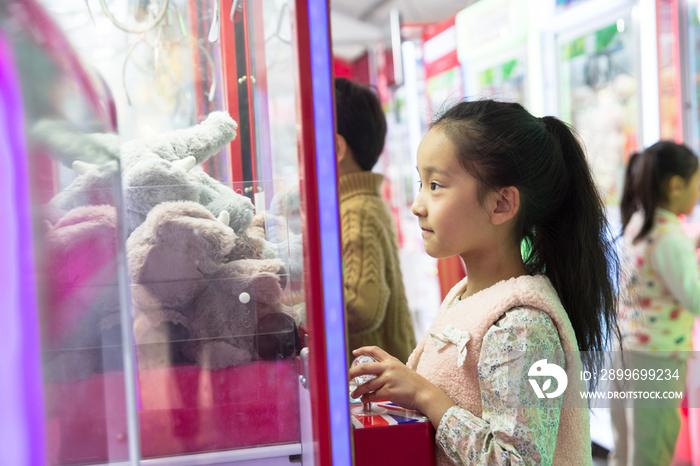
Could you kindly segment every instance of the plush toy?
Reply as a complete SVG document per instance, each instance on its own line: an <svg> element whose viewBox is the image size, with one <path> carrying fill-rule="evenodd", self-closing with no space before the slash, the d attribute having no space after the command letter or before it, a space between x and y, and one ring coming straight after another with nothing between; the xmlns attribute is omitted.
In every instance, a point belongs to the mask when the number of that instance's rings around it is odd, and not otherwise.
<svg viewBox="0 0 700 466"><path fill-rule="evenodd" d="M236 233L244 232L252 221L254 209L252 203L248 198L236 193L229 187L211 178L200 168L192 168L202 163L235 138L237 125L226 112L213 112L201 124L194 127L150 136L123 144L121 148L122 176L125 189L127 230L130 232L143 222L152 208L162 202L184 200L197 202L208 208L214 216L219 216L223 210L227 212L230 226Z"/></svg>
<svg viewBox="0 0 700 466"><path fill-rule="evenodd" d="M198 202L206 207L217 217L225 211L231 227L237 232L244 232L252 221L254 209L252 202L246 197L238 194L229 187L213 179L198 166L235 138L237 125L226 112L212 112L203 122L195 127L173 131L158 135L154 134L119 145L117 136L110 134L84 134L64 122L44 121L37 124L33 130L35 138L52 149L55 158L65 165L74 168L79 174L73 183L51 200L51 207L62 214L78 206L104 204L115 205L114 199L115 175L117 171L117 158L121 161L122 186L125 200L125 222L128 235L144 221L149 211L159 203L170 201L189 201Z"/></svg>
<svg viewBox="0 0 700 466"><path fill-rule="evenodd" d="M200 204L192 202L164 202L152 209L144 222L132 233L127 242L134 309L134 334L140 366L169 365L190 359L205 368L216 369L239 365L257 359L256 338L258 322L266 315L281 312L279 302L286 284L286 276L281 260L264 258L265 241L242 233L237 235Z"/></svg>
<svg viewBox="0 0 700 466"><path fill-rule="evenodd" d="M42 332L43 346L46 350L46 375L49 380L65 381L79 379L103 370L121 368L121 342L117 272L117 214L113 206L100 205L79 207L71 210L54 225L49 225L42 243L41 279L46 290Z"/></svg>

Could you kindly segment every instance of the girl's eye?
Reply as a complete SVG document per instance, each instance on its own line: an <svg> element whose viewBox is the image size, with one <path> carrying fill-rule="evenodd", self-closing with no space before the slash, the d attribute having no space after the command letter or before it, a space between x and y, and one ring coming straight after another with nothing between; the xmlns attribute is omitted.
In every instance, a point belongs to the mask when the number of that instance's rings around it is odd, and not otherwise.
<svg viewBox="0 0 700 466"><path fill-rule="evenodd" d="M430 185L430 189L433 191L437 190L441 186L434 182L431 182Z"/></svg>
<svg viewBox="0 0 700 466"><path fill-rule="evenodd" d="M422 189L422 182L421 180L417 180L419 181L417 182L420 190L421 187Z"/></svg>

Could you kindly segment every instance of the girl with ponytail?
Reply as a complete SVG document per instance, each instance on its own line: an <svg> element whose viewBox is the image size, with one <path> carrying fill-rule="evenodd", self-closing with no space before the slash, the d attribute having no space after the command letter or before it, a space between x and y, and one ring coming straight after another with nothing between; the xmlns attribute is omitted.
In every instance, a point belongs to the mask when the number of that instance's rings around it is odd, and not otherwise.
<svg viewBox="0 0 700 466"><path fill-rule="evenodd" d="M377 376L352 393L367 402L387 399L399 405L420 410L430 418L436 430L438 464L503 465L585 465L592 464L588 409L580 394L587 390L579 372L584 369L593 370L597 358L581 358L580 353L603 351L607 335L615 331L615 295L611 280L617 269L601 199L594 184L582 147L568 126L554 117L536 118L519 105L488 100L458 103L433 122L416 155L421 185L412 209L420 225L427 254L439 258L461 255L469 277L456 285L444 300L431 327L412 354L406 366L377 347L355 349L354 355L370 355L377 360L351 368L350 377L368 374ZM528 252L524 258L520 250L524 241Z"/></svg>
<svg viewBox="0 0 700 466"><path fill-rule="evenodd" d="M684 392L687 372L687 359L692 355L691 334L695 316L700 314L700 272L693 242L681 231L678 214L690 214L700 196L700 171L697 158L685 145L662 141L631 157L626 173L625 184L621 203L622 237L619 322L622 353L614 362L616 368L668 373L671 377L654 381L652 390ZM671 463L680 426L680 417L676 400L665 404L655 403L652 409L625 409L644 407L644 401L612 399L611 404L611 418L616 449L610 454L610 465L640 464L667 465ZM612 389L620 391L635 390L634 381L624 383L615 380Z"/></svg>

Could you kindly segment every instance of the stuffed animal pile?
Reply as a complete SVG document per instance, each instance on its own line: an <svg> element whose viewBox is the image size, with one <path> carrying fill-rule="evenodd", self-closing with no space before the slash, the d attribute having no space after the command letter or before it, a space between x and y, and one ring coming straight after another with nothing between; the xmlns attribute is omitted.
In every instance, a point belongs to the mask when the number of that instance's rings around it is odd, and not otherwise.
<svg viewBox="0 0 700 466"><path fill-rule="evenodd" d="M122 186L124 193L126 229L129 234L144 221L149 211L161 202L174 201L191 201L198 202L206 207L216 216L226 211L232 228L239 233L245 231L252 222L254 208L250 199L234 192L231 188L213 179L203 171L199 165L218 152L236 136L236 124L226 112L213 112L200 124L194 127L136 139L118 146L116 135L95 134L85 135L61 122L49 121L39 122L33 133L61 155L57 157L64 165L74 168L80 175L64 190L56 195L50 202L55 211L64 212L78 206L104 204L115 205L113 175L118 170L117 159L121 162Z"/></svg>
<svg viewBox="0 0 700 466"><path fill-rule="evenodd" d="M286 272L280 259L266 259L263 254L264 240L236 234L201 205L193 202L164 202L155 207L127 241L134 307L134 322L139 360L148 365L168 365L174 360L192 360L204 368L219 369L252 361L256 356L255 341L258 320L268 314L278 312L282 291L286 284ZM168 343L175 340L177 336L182 343L174 347Z"/></svg>
<svg viewBox="0 0 700 466"><path fill-rule="evenodd" d="M49 221L45 242L53 258L46 269L49 281L54 273L54 294L62 297L50 310L51 331L44 337L53 350L65 350L78 346L101 347L100 337L106 330L119 335L119 306L115 263L118 235L116 208L120 207L122 193L136 342L139 368L193 362L205 368L218 369L246 363L260 358L271 359L289 356L298 349L298 315L279 301L287 282L287 272L277 250L289 251L287 242L282 246L266 241L263 214L254 221L254 208L251 200L207 175L200 165L236 137L236 124L226 112L213 112L198 126L157 135L153 134L120 145L116 135L80 133L61 122L43 121L34 128L34 135L56 154L56 159L80 173L69 187L52 198L45 212ZM103 369L95 361L73 361L65 356L51 360L59 379L81 377ZM258 334L258 323L268 329L272 321L280 333L289 333L289 338L266 340ZM80 286L108 275L111 286ZM59 268L77 271L87 276L76 280ZM85 265L92 254L98 259L92 268ZM83 372L67 370L73 364L84 368ZM278 235L277 242L286 241L286 234ZM82 297L100 288L96 296ZM102 244L110 237L109 247ZM257 348L266 348L260 355Z"/></svg>

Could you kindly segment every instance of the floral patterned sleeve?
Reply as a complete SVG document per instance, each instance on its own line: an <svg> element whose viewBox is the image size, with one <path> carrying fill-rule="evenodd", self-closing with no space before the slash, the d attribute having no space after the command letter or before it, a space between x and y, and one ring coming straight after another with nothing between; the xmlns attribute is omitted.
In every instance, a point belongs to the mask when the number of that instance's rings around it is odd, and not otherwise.
<svg viewBox="0 0 700 466"><path fill-rule="evenodd" d="M551 361L565 368L564 357L557 330L548 315L542 311L525 308L520 308L508 312L488 330L483 340L478 367L482 404L482 419L467 410L456 406L449 409L443 417L436 433L436 441L455 464L476 465L551 465L557 436L561 403L561 397L542 400L536 398L527 376L532 357L547 354Z"/></svg>

